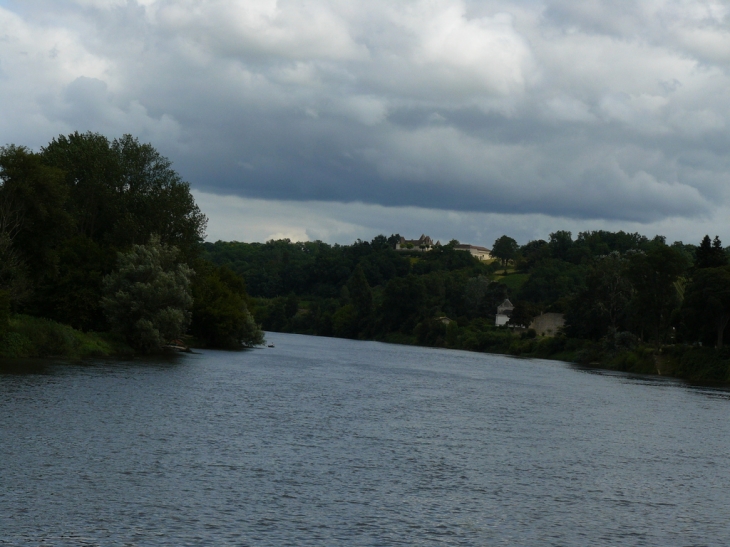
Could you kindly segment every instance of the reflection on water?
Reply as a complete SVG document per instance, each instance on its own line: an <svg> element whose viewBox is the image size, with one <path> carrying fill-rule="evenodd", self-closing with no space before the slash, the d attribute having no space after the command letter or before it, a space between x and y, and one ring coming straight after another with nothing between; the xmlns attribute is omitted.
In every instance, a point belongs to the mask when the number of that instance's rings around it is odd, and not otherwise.
<svg viewBox="0 0 730 547"><path fill-rule="evenodd" d="M276 347L237 353L213 352L162 359L124 361L0 363L0 545L544 545L727 545L730 538L730 444L727 390L692 387L671 379L621 375L547 361L519 360L501 356L269 333Z"/></svg>

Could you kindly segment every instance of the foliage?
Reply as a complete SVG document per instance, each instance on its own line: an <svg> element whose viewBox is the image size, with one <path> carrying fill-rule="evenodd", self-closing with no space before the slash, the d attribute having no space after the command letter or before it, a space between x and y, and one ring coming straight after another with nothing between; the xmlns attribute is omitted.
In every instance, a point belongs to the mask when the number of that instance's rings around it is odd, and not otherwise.
<svg viewBox="0 0 730 547"><path fill-rule="evenodd" d="M715 268L723 266L729 263L721 242L717 235L711 243L709 235L705 235L699 246L695 252L695 266L700 269L705 268Z"/></svg>
<svg viewBox="0 0 730 547"><path fill-rule="evenodd" d="M681 294L677 283L686 272L689 266L683 254L676 249L669 246L658 240L648 251L631 253L627 255L628 262L626 275L633 288L633 296L629 304L630 324L640 337L653 340L656 345L665 342L681 301Z"/></svg>
<svg viewBox="0 0 730 547"><path fill-rule="evenodd" d="M6 335L0 342L0 357L7 358L42 357L59 357L77 359L89 357L100 357L130 354L132 350L124 342L110 335L90 332L85 333L47 319L33 317L25 315L15 315L10 318Z"/></svg>
<svg viewBox="0 0 730 547"><path fill-rule="evenodd" d="M373 318L374 308L373 294L363 270L358 264L347 283L347 292L355 314L356 320L355 331L368 331Z"/></svg>
<svg viewBox="0 0 730 547"><path fill-rule="evenodd" d="M517 327L529 327L535 317L540 314L541 311L539 307L532 303L527 301L519 301L517 302L508 322L509 325Z"/></svg>
<svg viewBox="0 0 730 547"><path fill-rule="evenodd" d="M582 289L585 282L585 267L574 264L554 258L547 258L539 263L530 273L529 277L516 295L521 299L536 304L545 310L551 305L562 305L565 300Z"/></svg>
<svg viewBox="0 0 730 547"><path fill-rule="evenodd" d="M406 334L411 333L425 309L426 292L424 283L422 278L412 274L402 278L392 279L384 289L382 310L384 327L388 330L400 331Z"/></svg>
<svg viewBox="0 0 730 547"><path fill-rule="evenodd" d="M615 332L620 328L626 328L627 310L633 294L633 288L627 276L628 261L616 250L607 255L598 257L589 265L584 286L568 303L566 317L566 330L572 336L592 338L596 340L606 335L610 330Z"/></svg>
<svg viewBox="0 0 730 547"><path fill-rule="evenodd" d="M118 254L118 269L103 279L104 295L101 304L113 331L120 333L133 348L147 352L156 350L165 344L182 336L190 322L190 309L192 305L190 286L192 271L186 264L176 262L179 252L176 247L164 244L154 235L146 245L134 245L129 252Z"/></svg>
<svg viewBox="0 0 730 547"><path fill-rule="evenodd" d="M335 336L345 338L353 338L357 336L358 328L358 312L353 304L346 304L338 309L335 313L332 319L332 331Z"/></svg>
<svg viewBox="0 0 730 547"><path fill-rule="evenodd" d="M498 276L494 279L498 282L506 286L511 294L517 294L524 285L528 280L531 274L521 273L511 273L503 276Z"/></svg>
<svg viewBox="0 0 730 547"><path fill-rule="evenodd" d="M60 136L43 148L41 154L44 162L63 171L70 198L69 209L75 220L77 234L120 248L147 242L152 234L156 234L164 244L177 246L187 260L194 254L203 236L207 220L194 202L188 186L171 167L171 162L162 156L149 144L143 144L129 134L111 141L99 134L76 132L67 136Z"/></svg>
<svg viewBox="0 0 730 547"><path fill-rule="evenodd" d="M36 154L24 147L11 145L0 149L0 289L9 292L14 310L54 319L85 330L108 328L100 306L103 277L113 270L117 252L129 249L132 244L147 242L152 234L158 234L162 242L180 247L182 260L189 261L197 255L207 221L195 204L188 185L171 168L170 162L148 144L143 144L129 135L110 141L102 135L91 133L74 133L67 136L59 136Z"/></svg>
<svg viewBox="0 0 730 547"><path fill-rule="evenodd" d="M251 296L273 298L290 294L311 294L323 298L337 298L343 285L349 280L358 263L371 286L380 285L397 276L406 275L410 270L410 261L402 254L395 252L390 245L376 238L371 242L356 241L352 246L330 245L320 241L293 243L287 239L262 243L217 242L203 244L204 257L218 265L226 265L245 279Z"/></svg>
<svg viewBox="0 0 730 547"><path fill-rule="evenodd" d="M66 240L59 250L59 259L54 276L38 286L37 291L41 297L40 302L36 303L34 310L42 315L83 330L105 330L109 327L100 304L102 293L102 280L105 274L112 271L116 263L116 253L113 248L106 247L85 236L77 235Z"/></svg>
<svg viewBox="0 0 730 547"><path fill-rule="evenodd" d="M196 274L192 283L193 308L190 333L207 347L230 349L264 344L264 335L248 309L245 285L242 279L226 266L216 267L200 260L196 266Z"/></svg>
<svg viewBox="0 0 730 547"><path fill-rule="evenodd" d="M550 234L550 238L548 244L550 255L553 259L564 261L571 261L571 251L573 247L572 233L569 231L558 231Z"/></svg>
<svg viewBox="0 0 730 547"><path fill-rule="evenodd" d="M0 148L0 252L3 264L0 268L5 279L5 287L17 303L23 302L30 293L25 281L36 284L43 279L53 275L59 260L59 247L72 228L73 220L65 208L69 191L63 183L63 174L60 170L44 165L41 156L30 151L26 147L10 146Z"/></svg>
<svg viewBox="0 0 730 547"><path fill-rule="evenodd" d="M500 259L502 265L506 267L507 263L516 258L519 248L518 244L513 238L503 235L495 241L492 247L491 255L496 258Z"/></svg>
<svg viewBox="0 0 730 547"><path fill-rule="evenodd" d="M488 316L495 313L496 308L500 304L507 298L508 292L508 287L502 283L491 281L489 277L484 275L480 275L468 279L465 285L463 293L464 313L470 318L481 317Z"/></svg>
<svg viewBox="0 0 730 547"><path fill-rule="evenodd" d="M716 348L723 348L724 334L730 320L730 266L721 267L707 267L698 269L694 274L691 281L686 290L682 310L685 322L685 332L692 338L699 341L708 340L703 334L715 333L714 340Z"/></svg>
<svg viewBox="0 0 730 547"><path fill-rule="evenodd" d="M10 297L9 292L0 290L0 341L4 338L8 331L9 327L10 311Z"/></svg>

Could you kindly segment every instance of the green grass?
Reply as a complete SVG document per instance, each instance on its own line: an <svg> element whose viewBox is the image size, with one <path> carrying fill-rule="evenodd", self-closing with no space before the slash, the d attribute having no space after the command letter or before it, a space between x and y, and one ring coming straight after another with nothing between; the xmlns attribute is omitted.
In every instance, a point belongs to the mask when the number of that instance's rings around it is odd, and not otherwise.
<svg viewBox="0 0 730 547"><path fill-rule="evenodd" d="M522 287L529 277L529 274L521 273L509 273L505 276L496 276L494 280L502 283L507 286L510 290L515 291Z"/></svg>
<svg viewBox="0 0 730 547"><path fill-rule="evenodd" d="M23 315L15 315L10 318L8 330L0 340L0 358L57 357L75 359L124 355L129 355L133 352L123 341L108 333L84 333L73 328L50 320Z"/></svg>

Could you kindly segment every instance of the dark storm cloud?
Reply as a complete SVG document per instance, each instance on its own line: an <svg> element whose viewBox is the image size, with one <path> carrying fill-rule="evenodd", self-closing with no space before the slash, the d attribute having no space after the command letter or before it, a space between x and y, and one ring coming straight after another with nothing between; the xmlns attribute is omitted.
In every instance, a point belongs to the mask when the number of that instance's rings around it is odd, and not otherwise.
<svg viewBox="0 0 730 547"><path fill-rule="evenodd" d="M200 191L265 199L353 202L434 209L651 222L671 217L703 217L727 201L730 36L726 6L718 2L499 1L467 2L456 0L389 2L238 0L32 1L0 7L5 48L0 49L0 100L4 103L0 139L42 145L59 132L88 129L115 136L128 131L155 144Z"/></svg>

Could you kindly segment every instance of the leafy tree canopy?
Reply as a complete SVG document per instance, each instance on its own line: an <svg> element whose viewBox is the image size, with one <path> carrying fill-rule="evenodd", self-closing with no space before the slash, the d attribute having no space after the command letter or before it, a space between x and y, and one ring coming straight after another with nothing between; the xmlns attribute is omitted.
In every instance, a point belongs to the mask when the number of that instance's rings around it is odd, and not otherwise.
<svg viewBox="0 0 730 547"><path fill-rule="evenodd" d="M248 300L243 279L225 266L218 267L203 261L197 261L196 272L192 285L193 307L191 333L207 346L212 347L232 349L263 344L264 340L263 333L249 311Z"/></svg>
<svg viewBox="0 0 730 547"><path fill-rule="evenodd" d="M112 329L122 335L133 348L147 352L156 350L165 344L179 338L185 333L190 322L193 301L190 288L193 271L185 264L177 262L179 252L176 247L163 244L157 236L153 236L147 245L134 245L129 252L119 253L117 270L103 278L104 296L101 303Z"/></svg>
<svg viewBox="0 0 730 547"><path fill-rule="evenodd" d="M699 269L695 272L686 291L682 309L687 333L696 340L703 341L703 333L714 333L714 340L716 347L721 348L724 343L724 332L730 320L730 267L726 266L719 267L707 267Z"/></svg>
<svg viewBox="0 0 730 547"><path fill-rule="evenodd" d="M513 238L503 235L494 242L491 255L501 260L503 266L506 266L509 261L513 260L517 257L517 253L519 249L519 246Z"/></svg>
<svg viewBox="0 0 730 547"><path fill-rule="evenodd" d="M77 234L120 248L146 242L152 234L157 234L161 242L178 247L186 258L192 256L203 238L207 220L195 203L189 187L171 167L171 162L160 154L149 144L143 144L129 134L111 141L99 134L75 132L67 136L59 136L42 149L41 155L45 164L63 170L70 199L68 208L75 220Z"/></svg>
<svg viewBox="0 0 730 547"><path fill-rule="evenodd" d="M698 268L714 268L723 266L728 263L728 259L718 235L711 242L709 235L705 235L695 253L695 266Z"/></svg>

